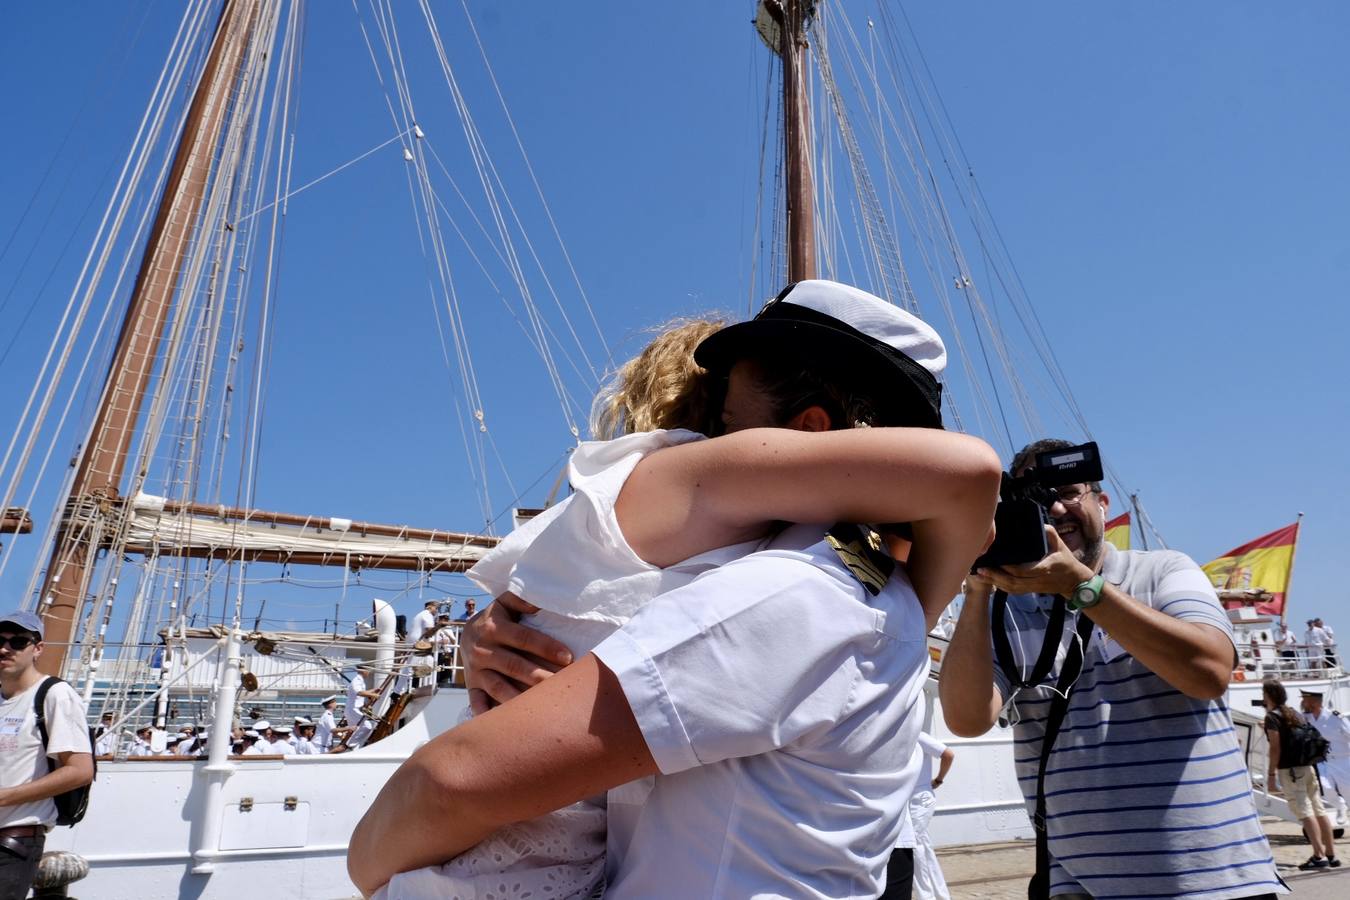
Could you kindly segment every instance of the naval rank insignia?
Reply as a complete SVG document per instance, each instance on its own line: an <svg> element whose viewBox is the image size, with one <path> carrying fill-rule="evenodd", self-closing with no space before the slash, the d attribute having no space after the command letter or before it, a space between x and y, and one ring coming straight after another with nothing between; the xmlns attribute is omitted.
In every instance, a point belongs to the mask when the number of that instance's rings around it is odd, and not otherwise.
<svg viewBox="0 0 1350 900"><path fill-rule="evenodd" d="M895 561L885 550L879 534L870 528L850 523L838 523L827 531L826 540L835 551L841 561L862 584L872 596L876 596L884 587L895 567Z"/></svg>

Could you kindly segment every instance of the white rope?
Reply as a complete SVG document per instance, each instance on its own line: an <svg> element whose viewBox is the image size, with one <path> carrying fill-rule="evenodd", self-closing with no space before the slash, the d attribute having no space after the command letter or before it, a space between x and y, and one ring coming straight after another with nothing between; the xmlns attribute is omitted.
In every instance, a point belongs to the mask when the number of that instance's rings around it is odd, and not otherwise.
<svg viewBox="0 0 1350 900"><path fill-rule="evenodd" d="M271 201L265 205L250 212L247 216L234 224L240 224L269 209L277 203L284 203L313 187L323 182L396 142L401 141L412 132L403 131L310 181L290 191L278 199Z"/></svg>

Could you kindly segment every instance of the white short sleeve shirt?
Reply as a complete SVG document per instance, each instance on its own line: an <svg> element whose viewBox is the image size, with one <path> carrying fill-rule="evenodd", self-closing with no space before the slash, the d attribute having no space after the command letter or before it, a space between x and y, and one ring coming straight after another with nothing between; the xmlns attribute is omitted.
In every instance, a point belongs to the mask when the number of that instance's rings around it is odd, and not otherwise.
<svg viewBox="0 0 1350 900"><path fill-rule="evenodd" d="M684 895L705 897L827 897L876 896L918 771L915 742L923 717L923 683L929 668L923 612L904 574L898 570L875 598L842 565L817 526L793 526L774 540L768 549L732 562L652 601L593 651L618 678L661 774L633 823L611 821L609 898L662 896L676 883ZM632 833L615 835L616 824Z"/></svg>
<svg viewBox="0 0 1350 900"><path fill-rule="evenodd" d="M45 709L48 743L44 754L34 712L34 700L41 681L32 687L0 702L0 786L11 787L31 782L48 774L47 757L66 752L91 753L91 749L84 706L77 692L68 684L61 682L52 685L46 696ZM50 798L9 806L0 806L0 827L28 825L54 826L57 816L56 806Z"/></svg>

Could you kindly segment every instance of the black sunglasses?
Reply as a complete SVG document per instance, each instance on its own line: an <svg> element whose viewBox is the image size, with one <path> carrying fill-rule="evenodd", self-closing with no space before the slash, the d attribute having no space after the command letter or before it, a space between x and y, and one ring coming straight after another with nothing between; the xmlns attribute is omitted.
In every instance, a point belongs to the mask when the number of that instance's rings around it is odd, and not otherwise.
<svg viewBox="0 0 1350 900"><path fill-rule="evenodd" d="M8 637L0 636L0 648L7 646L16 651L21 651L38 641L29 635L20 635L13 635Z"/></svg>

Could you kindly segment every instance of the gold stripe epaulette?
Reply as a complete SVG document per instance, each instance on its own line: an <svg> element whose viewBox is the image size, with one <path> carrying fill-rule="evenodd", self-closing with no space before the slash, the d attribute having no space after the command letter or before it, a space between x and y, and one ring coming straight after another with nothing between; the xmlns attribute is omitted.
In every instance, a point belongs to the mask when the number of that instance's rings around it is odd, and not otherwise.
<svg viewBox="0 0 1350 900"><path fill-rule="evenodd" d="M895 567L895 561L886 551L878 533L868 527L850 523L837 523L826 533L826 540L835 551L841 561L873 597L883 589Z"/></svg>

